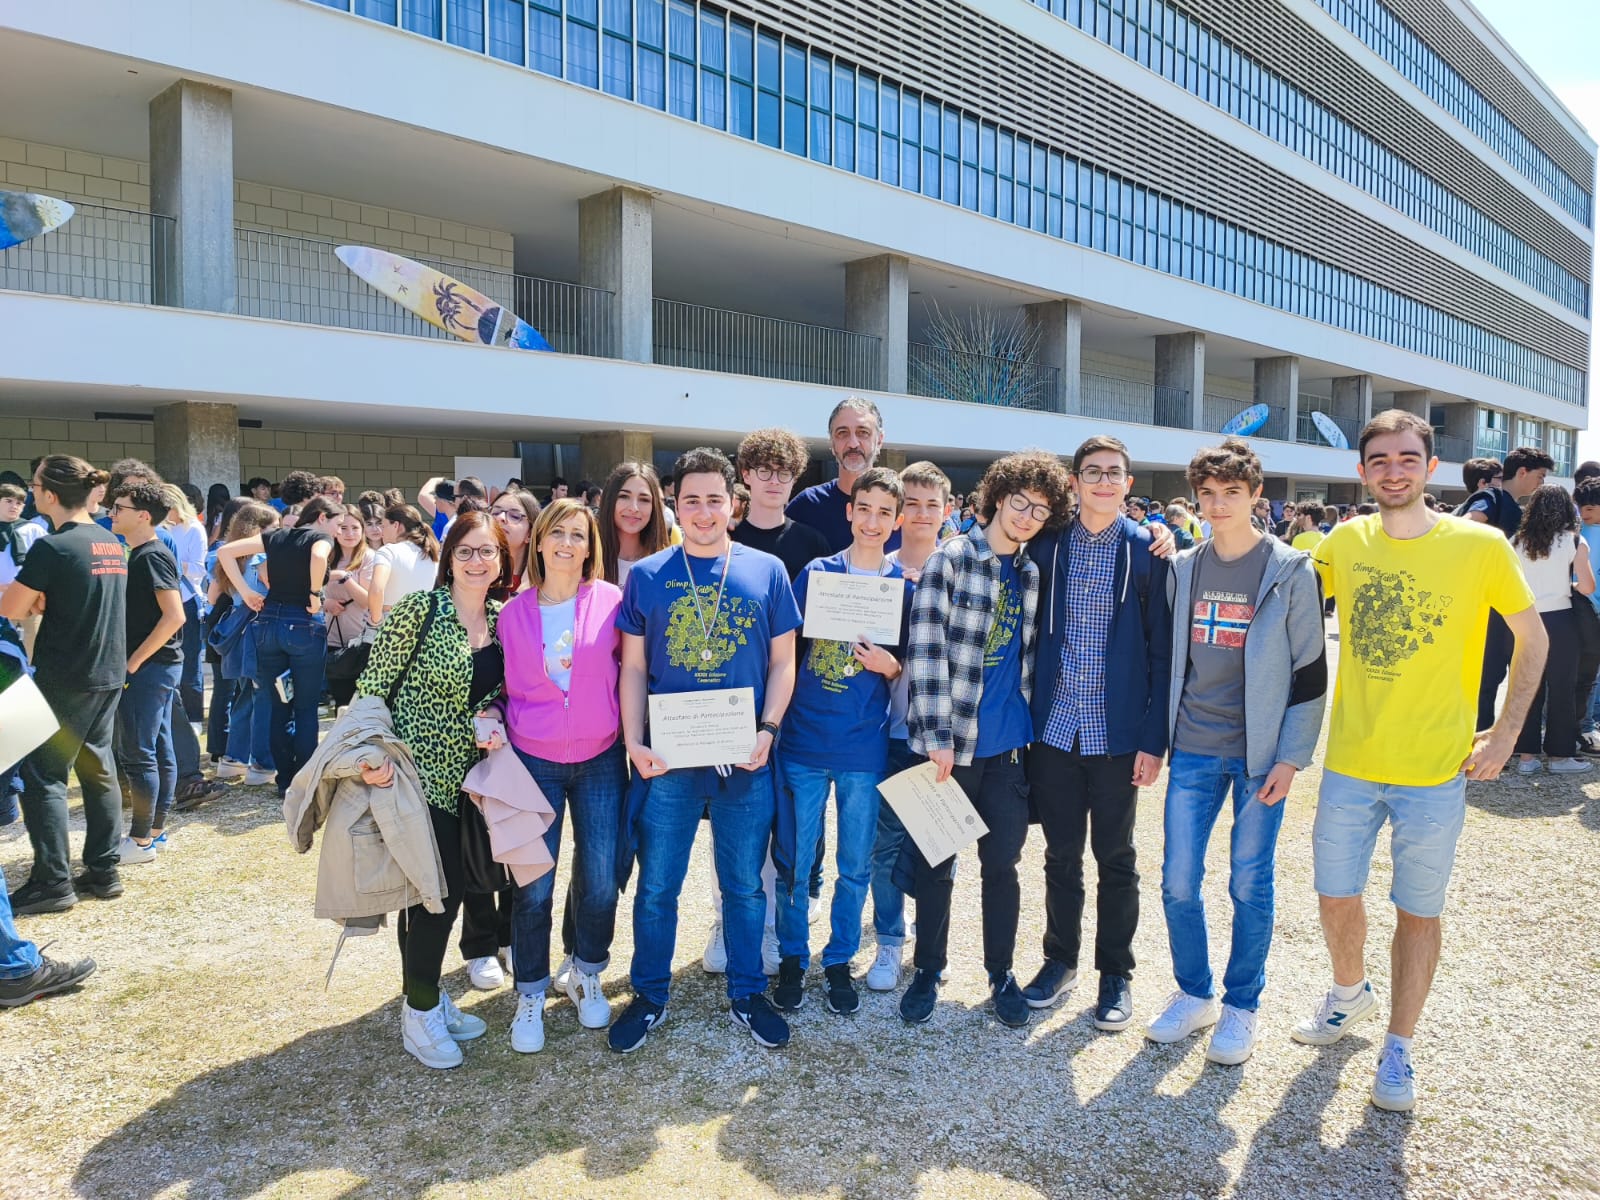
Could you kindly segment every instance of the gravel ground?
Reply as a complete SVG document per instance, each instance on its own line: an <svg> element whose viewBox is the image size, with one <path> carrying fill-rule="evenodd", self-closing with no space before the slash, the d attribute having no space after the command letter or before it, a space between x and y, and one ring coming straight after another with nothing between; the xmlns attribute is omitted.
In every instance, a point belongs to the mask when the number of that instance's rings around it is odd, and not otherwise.
<svg viewBox="0 0 1600 1200"><path fill-rule="evenodd" d="M709 920L706 839L698 842L687 887L670 1019L636 1055L614 1056L562 998L547 1007L547 1048L526 1058L509 1050L510 988L462 998L491 1028L454 1072L428 1072L402 1052L398 1031L397 957L389 935L348 943L329 991L321 983L337 932L310 916L316 857L291 854L270 788L243 788L173 824L174 847L156 865L129 869L126 898L18 921L24 933L64 955L94 954L101 968L82 991L5 1014L0 1059L9 1105L0 1157L0 1195L118 1197L665 1196L1296 1196L1392 1197L1600 1196L1599 987L1600 775L1474 784L1446 918L1444 959L1415 1047L1420 1103L1411 1117L1378 1112L1365 1100L1383 1023L1370 1020L1338 1046L1320 1051L1292 1043L1287 1031L1329 982L1311 884L1310 833L1318 771L1297 780L1280 840L1278 922L1262 1009L1264 1042L1242 1069L1206 1064L1201 1041L1156 1048L1138 1030L1106 1036L1092 1028L1093 974L1057 1009L1012 1032L985 1012L975 860L962 865L953 920L951 978L932 1023L910 1030L897 1019L896 996L868 994L854 1018L830 1015L813 989L786 1051L764 1051L728 1022L720 983L697 964ZM1137 834L1143 877L1135 1000L1145 1020L1172 988L1159 889L1161 783L1144 793ZM1042 844L1036 833L1026 847L1019 975L1033 971L1042 933ZM1381 846L1371 882L1370 978L1387 995L1388 858ZM1213 961L1219 975L1226 950L1226 816L1210 857ZM620 1011L631 944L627 895L606 988ZM29 860L26 837L16 825L0 832L0 862L14 888ZM459 998L470 989L453 951L446 983Z"/></svg>

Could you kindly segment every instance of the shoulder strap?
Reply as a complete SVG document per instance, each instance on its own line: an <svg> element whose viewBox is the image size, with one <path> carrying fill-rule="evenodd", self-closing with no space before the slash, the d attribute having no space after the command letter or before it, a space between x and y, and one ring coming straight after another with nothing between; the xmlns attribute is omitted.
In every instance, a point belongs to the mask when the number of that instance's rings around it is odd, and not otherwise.
<svg viewBox="0 0 1600 1200"><path fill-rule="evenodd" d="M386 698L386 705L391 711L400 691L414 664L422 646L438 612L440 601L437 591L430 594L428 610L404 667L392 685Z"/></svg>

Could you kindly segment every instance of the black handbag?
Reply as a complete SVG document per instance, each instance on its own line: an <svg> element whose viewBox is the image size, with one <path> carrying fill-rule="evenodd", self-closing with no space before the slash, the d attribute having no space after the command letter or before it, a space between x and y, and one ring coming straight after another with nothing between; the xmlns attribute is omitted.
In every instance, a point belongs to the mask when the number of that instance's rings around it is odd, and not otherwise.
<svg viewBox="0 0 1600 1200"><path fill-rule="evenodd" d="M326 679L331 682L352 681L358 679L367 666L371 651L371 642L364 637L355 643L343 643L328 650L324 667Z"/></svg>

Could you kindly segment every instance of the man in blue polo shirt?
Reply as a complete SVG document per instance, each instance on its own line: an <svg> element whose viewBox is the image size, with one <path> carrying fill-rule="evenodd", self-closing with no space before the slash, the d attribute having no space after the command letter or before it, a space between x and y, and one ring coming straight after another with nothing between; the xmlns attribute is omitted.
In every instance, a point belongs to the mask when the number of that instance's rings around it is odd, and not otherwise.
<svg viewBox="0 0 1600 1200"><path fill-rule="evenodd" d="M873 466L884 442L882 416L875 403L863 397L849 396L837 404L829 417L828 430L831 447L838 466L838 477L834 480L805 489L789 503L786 514L791 519L814 528L822 533L833 553L841 552L852 544L853 534L848 510L850 493L856 479ZM886 552L898 549L901 538L896 530L885 547Z"/></svg>

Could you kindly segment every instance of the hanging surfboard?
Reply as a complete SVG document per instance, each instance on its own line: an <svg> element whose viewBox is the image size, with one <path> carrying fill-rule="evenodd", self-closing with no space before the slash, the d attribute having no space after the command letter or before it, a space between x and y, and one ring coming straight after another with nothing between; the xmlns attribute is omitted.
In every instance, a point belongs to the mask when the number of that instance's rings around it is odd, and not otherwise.
<svg viewBox="0 0 1600 1200"><path fill-rule="evenodd" d="M1349 445L1347 437L1343 430L1326 414L1319 411L1315 411L1310 414L1312 422L1329 445L1336 449L1343 450L1349 450Z"/></svg>
<svg viewBox="0 0 1600 1200"><path fill-rule="evenodd" d="M1264 404L1255 404L1236 414L1225 423L1219 432L1225 436L1248 436L1257 432L1266 424L1270 416L1270 408Z"/></svg>
<svg viewBox="0 0 1600 1200"><path fill-rule="evenodd" d="M469 342L527 350L551 351L552 347L538 331L501 304L439 270L384 250L361 246L339 246L334 253L356 275L407 310L440 330Z"/></svg>
<svg viewBox="0 0 1600 1200"><path fill-rule="evenodd" d="M59 228L74 215L74 207L66 201L48 196L0 190L0 251Z"/></svg>

